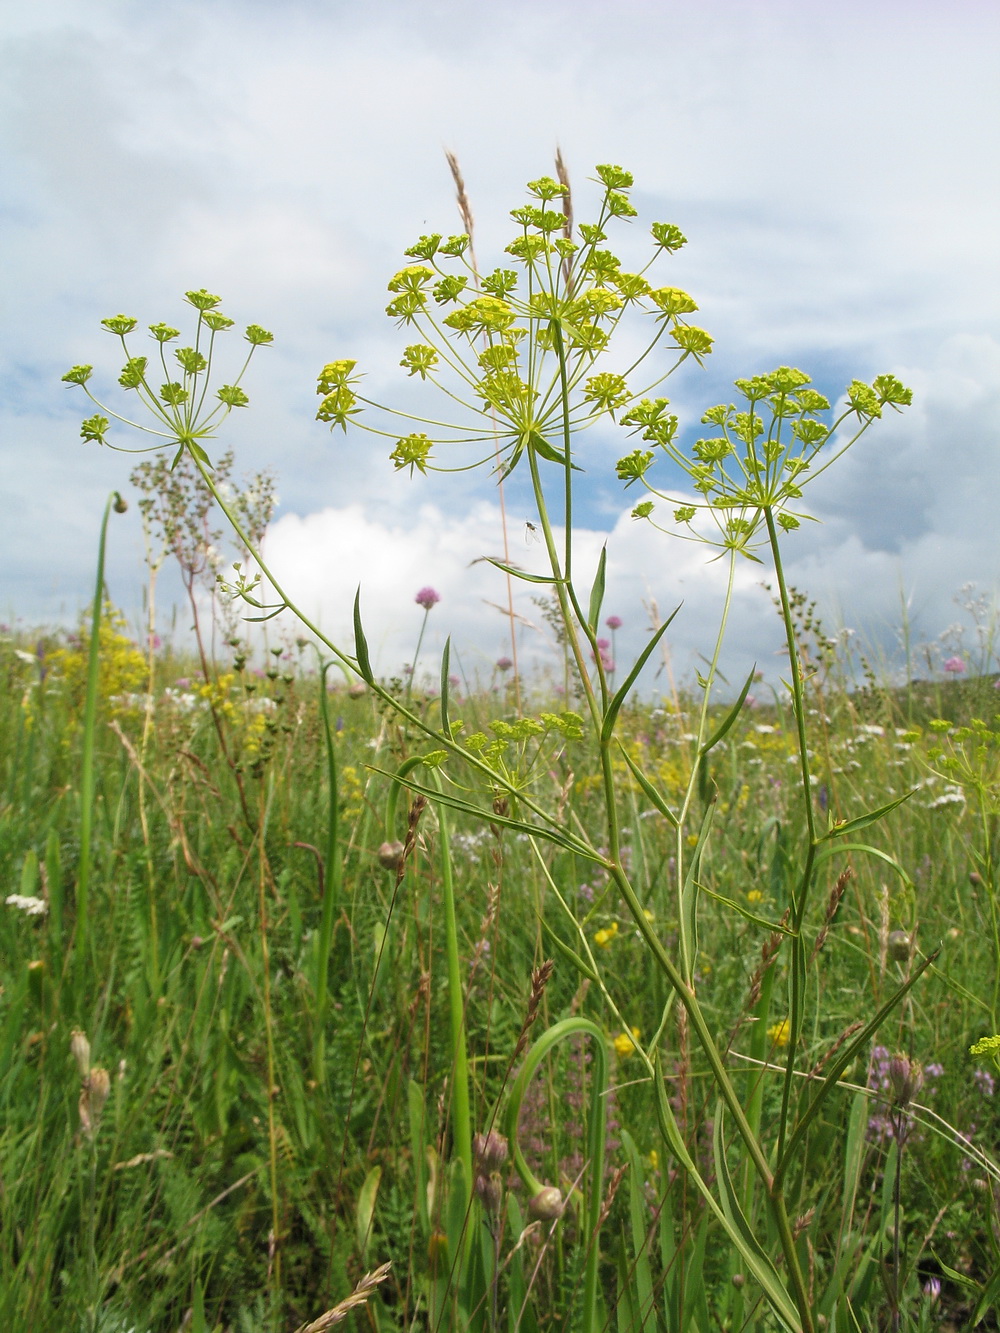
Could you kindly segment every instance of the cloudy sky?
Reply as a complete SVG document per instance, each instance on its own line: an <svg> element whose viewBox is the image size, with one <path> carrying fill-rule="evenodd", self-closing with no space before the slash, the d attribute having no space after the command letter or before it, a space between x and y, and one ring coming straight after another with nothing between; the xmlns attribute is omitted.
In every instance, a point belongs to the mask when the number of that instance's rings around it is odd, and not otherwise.
<svg viewBox="0 0 1000 1333"><path fill-rule="evenodd" d="M915 389L913 409L876 427L810 494L818 518L787 545L789 579L819 601L831 628L850 625L888 649L905 617L914 639L932 639L962 615L952 599L969 582L992 599L997 580L997 460L1000 449L999 8L970 0L823 4L749 0L508 0L502 7L449 0L120 2L37 0L0 19L3 289L0 409L2 618L32 624L73 620L89 598L100 511L110 488L126 489L133 458L78 440L84 396L59 382L70 363L93 362L96 386L114 386L119 358L99 319L122 310L148 323L183 321L182 291L203 286L224 296L228 315L275 331L246 381L253 403L225 426L241 472L273 467L282 499L268 544L275 566L326 630L348 645L348 607L361 582L372 642L385 671L407 661L422 616L412 597L423 584L439 589L427 645L453 634L468 672L486 671L507 646L501 576L476 559L502 548L496 490L489 476L417 478L394 474L381 444L362 434L334 435L314 420L316 371L334 356L357 357L372 397L413 395L396 363L406 338L384 317L385 283L419 233L461 230L444 149L457 153L473 205L480 264L498 263L527 179L550 172L558 143L586 217L595 162L619 162L634 172L641 221L672 220L690 239L661 279L692 292L717 346L705 369L685 365L669 391L689 438L706 406L728 398L731 379L787 364L801 366L833 398L851 378L892 371ZM683 599L670 652L681 677L709 650L724 574L698 550L635 525L612 464L630 445L609 429L586 437L579 520L582 567L609 541L608 610L622 617L619 658L640 647L653 602L663 614ZM740 570L729 659L734 672L754 660L776 674L779 633L758 566ZM138 615L145 579L136 506L111 531L109 575L114 601ZM512 549L523 564L537 558L523 539L528 499L515 483L507 496ZM521 652L530 660L545 642L537 607L522 597Z"/></svg>

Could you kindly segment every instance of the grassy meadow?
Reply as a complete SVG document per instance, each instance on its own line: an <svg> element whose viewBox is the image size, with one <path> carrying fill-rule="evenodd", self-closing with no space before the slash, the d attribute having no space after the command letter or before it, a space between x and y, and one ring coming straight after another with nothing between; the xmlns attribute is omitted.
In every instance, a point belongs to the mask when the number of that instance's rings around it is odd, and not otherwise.
<svg viewBox="0 0 1000 1333"><path fill-rule="evenodd" d="M653 1113L633 1042L658 1038L664 1082L688 1151L711 1180L715 1105L701 1057L611 880L592 863L489 820L474 821L404 795L389 781L422 741L360 683L318 674L313 650L293 643L253 655L238 643L208 666L134 648L120 622L102 620L88 917L84 948L75 890L80 873L81 740L87 637L8 635L2 646L2 874L10 896L0 918L3 960L0 1163L0 1321L6 1329L295 1329L346 1299L367 1272L392 1267L354 1319L375 1327L578 1328L587 1250L596 1250L601 1328L775 1328L711 1209L687 1181ZM955 728L997 709L992 678L848 692L831 656L810 682L817 802L833 816L915 794L878 824L869 842L888 859L843 852L822 865L809 933L823 963L803 1044L806 1065L816 1067L943 942L941 954L846 1068L812 1128L792 1193L793 1223L818 1314L831 1327L888 1328L898 1226L899 1304L905 1328L962 1327L996 1266L997 1108L990 1062L968 1056L969 1043L997 1029L995 742ZM684 839L696 839L705 804L715 806L711 851L701 859L696 990L744 1104L764 1129L777 1113L786 1030L786 953L774 929L788 903L802 823L790 713L764 697L747 701L703 773ZM571 1017L588 1017L606 1045L605 1147L596 1240L583 1209L596 1038L580 1032L543 1055L524 1091L516 1137L533 1174L567 1201L560 1215L536 1206L510 1160L476 1164L477 1190L459 1187L445 900L453 902L471 1129L499 1132L528 1041ZM622 850L652 926L669 951L678 937L675 830L643 795L620 757ZM571 828L602 824L600 764L587 739L552 731L527 743L532 791ZM621 744L668 800L683 792L696 759L689 697L627 702ZM499 685L449 701L470 732L566 707L524 681L520 713L508 675ZM889 1059L898 1053L923 1066L909 1101L890 1085ZM753 1227L768 1232L758 1193L735 1176ZM415 681L411 707L429 717L441 704Z"/></svg>
<svg viewBox="0 0 1000 1333"><path fill-rule="evenodd" d="M995 1327L1000 1281L995 1063L1000 1063L1000 931L997 850L1000 750L992 620L974 603L975 651L946 636L908 687L885 686L849 636L828 637L804 591L787 586L782 553L803 521L802 491L913 393L890 374L850 382L833 404L792 366L734 381L732 401L705 409L706 439L689 440L660 386L713 351L691 295L653 276L687 241L673 223L652 222L634 273L605 244L636 213L629 171L600 164L592 222L577 222L564 162L531 183L500 268L479 268L462 176L452 159L464 234L420 236L389 283L387 314L405 333L406 410L378 405L354 359L331 360L317 375L318 418L338 432L371 431L398 472L481 467L500 484L518 466L530 486L540 571L497 560L514 626L514 586L527 583L552 639L552 679L519 676L515 640L486 683L454 675L450 641L434 663L420 650L438 592L413 590L423 614L411 671L386 681L372 667L359 594L350 649L323 636L266 563L274 480L266 472L238 486L215 438L229 414L250 404L242 379L274 335L252 323L221 387L234 323L205 288L185 293L189 347L176 327L119 314L101 321L125 359L108 407L104 371L77 364L62 379L99 410L80 425L83 443L157 455L134 470L151 574L141 651L108 599L103 566L117 492L103 510L92 608L77 635L7 633L0 645L0 950L0 1328L105 1333L321 1333L346 1319L379 1333L811 1333ZM605 550L582 578L572 530L581 432L594 425L639 441L615 466L636 520L705 548L729 575L718 629L691 684L654 696L639 689L669 646L671 618L652 627L635 662L617 661ZM786 652L782 684L720 685L737 565L749 557L769 581ZM199 652L181 659L155 641L156 574L175 557L199 633ZM240 559L222 574L227 540Z"/></svg>

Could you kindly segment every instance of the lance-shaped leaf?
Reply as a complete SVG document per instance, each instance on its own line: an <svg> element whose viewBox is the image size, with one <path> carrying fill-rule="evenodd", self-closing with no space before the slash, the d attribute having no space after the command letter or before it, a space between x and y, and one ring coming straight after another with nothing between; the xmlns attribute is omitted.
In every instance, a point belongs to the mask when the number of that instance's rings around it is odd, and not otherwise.
<svg viewBox="0 0 1000 1333"><path fill-rule="evenodd" d="M591 593L588 614L588 626L591 632L595 632L605 594L606 578L607 549L605 544L602 548L597 571Z"/></svg>
<svg viewBox="0 0 1000 1333"><path fill-rule="evenodd" d="M355 598L353 616L355 639L355 652L359 673L367 683L374 684L374 674L371 666L366 636L363 629L360 607L360 585Z"/></svg>
<svg viewBox="0 0 1000 1333"><path fill-rule="evenodd" d="M868 827L881 819L915 794L915 788L889 803L863 815L836 824L817 841L820 842L858 832Z"/></svg>
<svg viewBox="0 0 1000 1333"><path fill-rule="evenodd" d="M657 629L639 656L623 683L610 702L603 721L601 739L604 744L610 739L619 712L641 671L664 634L681 608L680 603L664 623Z"/></svg>
<svg viewBox="0 0 1000 1333"><path fill-rule="evenodd" d="M486 561L506 574L514 578L529 582L541 584L555 584L563 581L551 575L532 574L509 565L490 557L486 557Z"/></svg>
<svg viewBox="0 0 1000 1333"><path fill-rule="evenodd" d="M503 816L448 793L424 785L407 776L392 773L373 766L371 771L401 782L410 791L483 822L498 825L529 836L545 838L566 849L602 865L607 864L602 856L558 826L549 827Z"/></svg>
<svg viewBox="0 0 1000 1333"><path fill-rule="evenodd" d="M885 1020L914 986L926 969L936 961L941 951L940 946L924 958L908 980L897 990L875 1015L834 1057L819 1089L798 1121L787 1143L775 1176L776 1181L785 1174L796 1150L802 1142L808 1127L819 1111L843 1072L859 1052L863 1049Z"/></svg>
<svg viewBox="0 0 1000 1333"><path fill-rule="evenodd" d="M450 655L450 635L445 642L442 657L440 681L440 693L439 702L441 718L441 729L446 736L451 736L451 729L449 717L449 698L450 682L449 677Z"/></svg>
<svg viewBox="0 0 1000 1333"><path fill-rule="evenodd" d="M628 753L624 746L620 744L621 753L644 794L651 803L668 821L675 829L679 827L679 820L650 781L641 771L636 763Z"/></svg>
<svg viewBox="0 0 1000 1333"><path fill-rule="evenodd" d="M703 746L700 752L702 757L706 756L725 736L733 726L741 711L756 673L756 663L749 674L737 700L718 728L707 742Z"/></svg>

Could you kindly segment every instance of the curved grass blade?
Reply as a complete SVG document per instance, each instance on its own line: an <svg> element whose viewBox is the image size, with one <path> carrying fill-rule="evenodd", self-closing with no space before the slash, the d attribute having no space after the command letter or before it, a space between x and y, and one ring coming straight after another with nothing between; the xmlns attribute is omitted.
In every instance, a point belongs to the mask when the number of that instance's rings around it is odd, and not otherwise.
<svg viewBox="0 0 1000 1333"><path fill-rule="evenodd" d="M887 852L868 844L850 843L846 844L828 843L817 851L814 861L814 868L819 866L822 861L836 854L854 851L869 854L881 860L898 874L906 888L914 888L913 882L899 862Z"/></svg>

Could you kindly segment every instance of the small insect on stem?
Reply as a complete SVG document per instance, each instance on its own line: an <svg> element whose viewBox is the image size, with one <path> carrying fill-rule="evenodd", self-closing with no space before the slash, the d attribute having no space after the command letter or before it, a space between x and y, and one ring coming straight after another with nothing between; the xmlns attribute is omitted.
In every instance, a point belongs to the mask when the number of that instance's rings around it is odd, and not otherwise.
<svg viewBox="0 0 1000 1333"><path fill-rule="evenodd" d="M540 536L537 527L531 521L525 521L525 540L526 544L531 544L540 542Z"/></svg>

